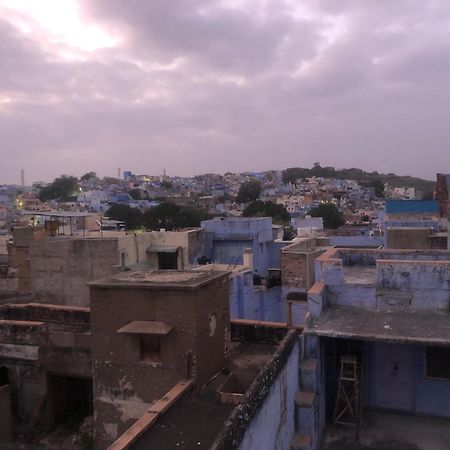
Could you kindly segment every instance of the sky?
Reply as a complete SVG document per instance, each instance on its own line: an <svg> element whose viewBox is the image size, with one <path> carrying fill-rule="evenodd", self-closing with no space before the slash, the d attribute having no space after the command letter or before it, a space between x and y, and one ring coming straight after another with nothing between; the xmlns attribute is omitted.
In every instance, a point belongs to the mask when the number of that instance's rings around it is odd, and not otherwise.
<svg viewBox="0 0 450 450"><path fill-rule="evenodd" d="M313 166L314 161L339 168L356 167L371 171L391 172L435 179L435 172L450 172L450 9L448 0L204 0L0 0L0 183L20 183L20 170L24 168L26 184L40 180L49 181L62 174L79 176L92 170L101 176L116 176L118 168L142 174L190 175Z"/></svg>

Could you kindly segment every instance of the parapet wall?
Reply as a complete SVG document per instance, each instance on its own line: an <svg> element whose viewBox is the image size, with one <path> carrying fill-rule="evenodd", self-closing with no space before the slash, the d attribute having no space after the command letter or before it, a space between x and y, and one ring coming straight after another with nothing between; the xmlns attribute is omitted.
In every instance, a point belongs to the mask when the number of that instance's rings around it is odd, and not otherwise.
<svg viewBox="0 0 450 450"><path fill-rule="evenodd" d="M294 433L294 398L298 388L299 339L297 331L292 330L284 338L271 361L267 364L254 381L240 404L233 411L222 432L211 447L212 450L257 450L273 448L288 449Z"/></svg>
<svg viewBox="0 0 450 450"><path fill-rule="evenodd" d="M323 283L326 288L323 295L323 305L329 304L334 305L356 307L379 310L417 310L450 311L450 252L437 250L433 251L387 250L354 250L332 249L317 259L316 282Z"/></svg>

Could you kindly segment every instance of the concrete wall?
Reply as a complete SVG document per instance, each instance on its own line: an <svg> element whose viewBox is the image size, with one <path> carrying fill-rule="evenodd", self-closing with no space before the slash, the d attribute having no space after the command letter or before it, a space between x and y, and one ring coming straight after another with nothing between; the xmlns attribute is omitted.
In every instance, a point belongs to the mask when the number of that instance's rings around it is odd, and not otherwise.
<svg viewBox="0 0 450 450"><path fill-rule="evenodd" d="M87 309L79 308L59 307L51 305L31 304L14 304L0 306L0 364L9 370L9 385L14 416L19 421L29 423L32 414L39 415L39 426L44 427L52 426L54 421L48 396L49 388L47 373L55 373L63 376L87 378L91 378L91 367L89 321L89 313Z"/></svg>
<svg viewBox="0 0 450 450"><path fill-rule="evenodd" d="M282 284L284 288L289 288L289 290L306 291L315 283L315 259L325 252L319 249L305 252L292 250L292 251L285 249L281 255L281 268Z"/></svg>
<svg viewBox="0 0 450 450"><path fill-rule="evenodd" d="M0 441L5 440L7 441L12 439L12 420L11 407L10 392L9 385L0 386L0 415L1 419L0 434Z"/></svg>
<svg viewBox="0 0 450 450"><path fill-rule="evenodd" d="M117 239L47 239L33 242L30 248L31 285L34 302L80 306L89 306L89 291L86 283L93 280L103 278L113 273L113 267L120 264L120 256ZM131 237L126 243L131 247Z"/></svg>
<svg viewBox="0 0 450 450"><path fill-rule="evenodd" d="M277 251L272 247L273 243L272 218L214 218L216 219L202 222L201 226L209 236L208 238L211 242L211 253L209 255L213 262L225 264L243 264L242 254L245 248L251 248L253 252L253 269L255 273L264 277L268 275L268 270L276 260L274 253Z"/></svg>
<svg viewBox="0 0 450 450"><path fill-rule="evenodd" d="M207 256L206 245L206 236L202 229L194 229L194 230L175 232L168 232L154 231L144 234L146 241L145 251L148 248L166 246L173 247L180 247L179 253L178 270L187 270L193 265L197 265L197 259L202 256ZM158 263L158 258L157 253L152 252L147 254L146 260L150 267L155 270L159 270Z"/></svg>
<svg viewBox="0 0 450 450"><path fill-rule="evenodd" d="M276 286L269 289L262 287L255 286L252 293L251 302L244 307L244 319L249 319L280 322L286 322L284 302L282 302L281 290L281 286Z"/></svg>
<svg viewBox="0 0 450 450"><path fill-rule="evenodd" d="M404 261L377 261L377 295L388 297L394 294L402 302L398 306L403 308L410 308L413 310L430 310L449 311L450 307L450 262L434 261L416 261L412 262ZM390 309L394 306L391 301L389 304Z"/></svg>
<svg viewBox="0 0 450 450"><path fill-rule="evenodd" d="M432 228L388 228L386 231L386 248L393 249L431 249L431 242Z"/></svg>
<svg viewBox="0 0 450 450"><path fill-rule="evenodd" d="M383 246L385 242L384 237L358 236L329 236L330 244L336 247L370 247L374 248L378 247Z"/></svg>
<svg viewBox="0 0 450 450"><path fill-rule="evenodd" d="M415 413L432 415L437 416L450 417L450 380L428 378L425 376L426 370L426 353L424 347L415 347L414 357L415 375ZM450 364L449 360L446 364Z"/></svg>
<svg viewBox="0 0 450 450"><path fill-rule="evenodd" d="M233 319L241 319L245 318L252 319L255 317L247 317L248 311L252 309L251 305L253 292L253 273L250 271L236 273L232 273L230 277L230 317Z"/></svg>
<svg viewBox="0 0 450 450"><path fill-rule="evenodd" d="M412 369L410 376L411 392L410 390L412 408L411 412L418 414L423 414L440 417L450 417L450 380L446 379L435 379L426 377L426 349L424 345L405 345L410 351L408 353L412 359L411 364ZM365 404L369 406L375 406L375 391L374 382L380 378L379 369L374 362L374 357L378 343L368 342L365 346L365 369L366 371L364 392ZM392 360L396 362L395 345L391 358Z"/></svg>
<svg viewBox="0 0 450 450"><path fill-rule="evenodd" d="M247 428L243 439L238 450L257 450L266 449L289 450L295 427L294 416L294 398L298 388L298 377L299 345L297 341L290 354L285 365L272 384L268 395L260 409Z"/></svg>
<svg viewBox="0 0 450 450"><path fill-rule="evenodd" d="M385 218L384 226L385 232L389 228L404 228L402 227L409 228L413 227L416 228L431 228L435 231L438 231L440 223L439 218L431 219L418 219L410 218L404 217L406 218Z"/></svg>

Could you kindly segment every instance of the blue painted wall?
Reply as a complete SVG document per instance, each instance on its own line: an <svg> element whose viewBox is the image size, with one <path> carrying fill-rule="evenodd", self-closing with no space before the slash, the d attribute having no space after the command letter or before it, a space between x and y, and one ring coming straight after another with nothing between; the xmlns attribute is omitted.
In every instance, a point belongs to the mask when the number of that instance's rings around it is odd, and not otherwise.
<svg viewBox="0 0 450 450"><path fill-rule="evenodd" d="M419 414L423 414L442 417L450 417L450 380L426 378L426 347L422 345L410 345L411 351L412 365L415 369L411 374L411 391L413 408L412 412ZM365 377L363 381L364 389L364 401L367 406L375 406L374 380L380 376L379 369L376 365L374 359L377 343L372 343L368 342L366 346L364 367L365 371ZM395 353L392 358L395 360Z"/></svg>

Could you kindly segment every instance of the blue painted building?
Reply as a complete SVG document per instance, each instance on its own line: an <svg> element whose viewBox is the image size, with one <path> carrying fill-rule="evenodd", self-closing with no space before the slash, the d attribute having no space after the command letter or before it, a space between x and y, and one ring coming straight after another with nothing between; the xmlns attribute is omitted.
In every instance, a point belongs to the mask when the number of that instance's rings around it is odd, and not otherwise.
<svg viewBox="0 0 450 450"><path fill-rule="evenodd" d="M356 361L363 408L377 408L409 414L421 414L450 418L450 252L443 250L414 251L410 250L330 249L316 260L316 282L308 293L308 311L304 336L304 352L301 366L315 382L301 383L302 395L313 399L308 407L304 431L311 439L309 449L318 449L327 424L331 424L337 395L340 363L345 358L352 357Z"/></svg>
<svg viewBox="0 0 450 450"><path fill-rule="evenodd" d="M252 249L253 259L253 273L265 278L268 274L268 268L280 268L280 249L288 243L277 241L278 235L278 229L272 227L272 220L270 217L258 218L217 218L201 222L201 227L205 232L206 236L206 240L209 244L205 247L209 250L208 256L212 262L216 263L234 265L239 265L243 264L243 258L244 250L248 248Z"/></svg>
<svg viewBox="0 0 450 450"><path fill-rule="evenodd" d="M403 228L407 227L426 228L424 227L431 228L435 231L440 230L440 210L438 200L388 200L385 204L384 225L385 236L386 234L387 228Z"/></svg>

